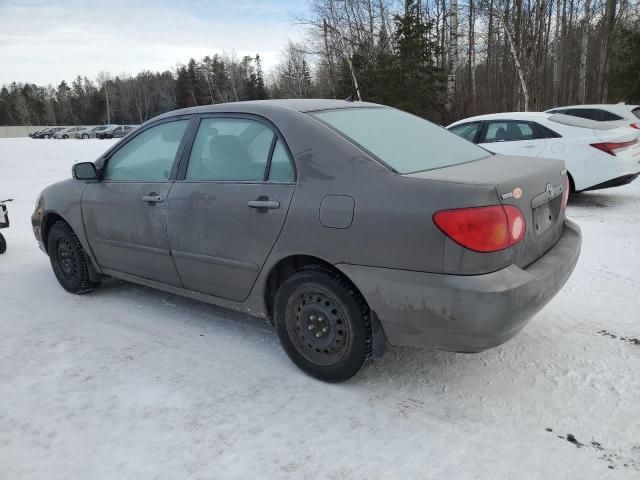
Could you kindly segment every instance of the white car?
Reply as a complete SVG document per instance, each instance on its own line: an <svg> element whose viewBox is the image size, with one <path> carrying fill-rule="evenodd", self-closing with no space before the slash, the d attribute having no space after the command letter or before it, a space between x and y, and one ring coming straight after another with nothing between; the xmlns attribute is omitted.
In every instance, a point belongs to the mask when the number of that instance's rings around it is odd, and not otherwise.
<svg viewBox="0 0 640 480"><path fill-rule="evenodd" d="M595 121L566 115L532 112L481 115L461 120L446 127L452 132L494 153L522 156L552 158L564 160L570 177L572 191L576 192L620 186L632 182L640 175L640 143L637 134L631 128L605 124Z"/></svg>
<svg viewBox="0 0 640 480"><path fill-rule="evenodd" d="M578 105L554 108L546 111L546 113L558 113L588 119L618 126L628 126L640 131L640 106L636 105L628 105L623 102L618 104L606 104Z"/></svg>
<svg viewBox="0 0 640 480"><path fill-rule="evenodd" d="M53 139L61 139L76 138L76 134L81 134L85 132L87 133L90 131L90 127L80 126L75 127L69 127L59 131L54 134Z"/></svg>

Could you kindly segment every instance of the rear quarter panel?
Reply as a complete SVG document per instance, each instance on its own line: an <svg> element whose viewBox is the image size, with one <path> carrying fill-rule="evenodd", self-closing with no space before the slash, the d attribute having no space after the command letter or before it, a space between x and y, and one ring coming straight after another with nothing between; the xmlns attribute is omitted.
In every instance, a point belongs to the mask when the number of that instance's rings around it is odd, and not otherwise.
<svg viewBox="0 0 640 480"><path fill-rule="evenodd" d="M298 254L312 255L334 264L345 263L438 273L442 272L445 237L432 221L432 216L437 210L475 205L488 205L498 203L495 188L490 185L473 185L408 177L395 174L339 135L306 114L298 114L294 117L272 118L288 143L296 163L298 183L283 230L265 267L286 256ZM319 219L321 202L326 195L341 195L353 197L355 205L352 224L347 228L331 228L323 226ZM496 258L489 255L482 260L495 269ZM503 252L498 263L504 264Z"/></svg>

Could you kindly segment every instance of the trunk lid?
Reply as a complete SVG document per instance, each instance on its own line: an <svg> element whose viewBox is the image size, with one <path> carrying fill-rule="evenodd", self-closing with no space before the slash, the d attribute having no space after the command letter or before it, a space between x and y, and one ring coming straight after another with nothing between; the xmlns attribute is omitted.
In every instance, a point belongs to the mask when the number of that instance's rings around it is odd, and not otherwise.
<svg viewBox="0 0 640 480"><path fill-rule="evenodd" d="M493 155L486 158L476 161L440 169L410 174L406 176L457 183L493 186L496 192L495 203L516 206L522 213L526 222L526 232L522 241L511 247L512 262L520 267L524 268L542 256L558 241L563 232L564 212L562 208L563 188L566 171L563 161L550 159L501 155ZM472 207L482 205L466 205Z"/></svg>
<svg viewBox="0 0 640 480"><path fill-rule="evenodd" d="M615 151L616 156L629 159L635 159L640 160L640 131L635 130L630 127L622 127L611 130L605 131L600 131L594 130L596 137L604 143L623 144L636 141L627 147Z"/></svg>

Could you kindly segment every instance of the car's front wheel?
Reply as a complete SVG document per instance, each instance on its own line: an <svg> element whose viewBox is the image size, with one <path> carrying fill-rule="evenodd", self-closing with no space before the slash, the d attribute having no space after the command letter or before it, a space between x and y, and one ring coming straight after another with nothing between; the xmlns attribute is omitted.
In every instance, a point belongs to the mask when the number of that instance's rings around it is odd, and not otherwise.
<svg viewBox="0 0 640 480"><path fill-rule="evenodd" d="M83 134L82 137L84 139L89 139L89 135L87 134Z"/></svg>
<svg viewBox="0 0 640 480"><path fill-rule="evenodd" d="M276 328L281 344L292 361L300 368L311 376L327 382L340 382L349 379L361 370L370 360L372 351L372 338L370 313L365 301L355 287L338 273L321 266L309 266L298 271L288 278L278 289L274 304L274 316Z"/></svg>
<svg viewBox="0 0 640 480"><path fill-rule="evenodd" d="M64 139L68 139L69 138L68 135L66 135L66 134L61 137Z"/></svg>
<svg viewBox="0 0 640 480"><path fill-rule="evenodd" d="M63 288L69 292L79 294L88 292L96 288L99 284L91 280L88 271L89 267L88 260L77 237L69 225L62 221L57 221L50 229L48 236L47 250L54 273L57 279Z"/></svg>
<svg viewBox="0 0 640 480"><path fill-rule="evenodd" d="M0 236L0 254L2 254L6 252L7 245L4 237L1 233Z"/></svg>

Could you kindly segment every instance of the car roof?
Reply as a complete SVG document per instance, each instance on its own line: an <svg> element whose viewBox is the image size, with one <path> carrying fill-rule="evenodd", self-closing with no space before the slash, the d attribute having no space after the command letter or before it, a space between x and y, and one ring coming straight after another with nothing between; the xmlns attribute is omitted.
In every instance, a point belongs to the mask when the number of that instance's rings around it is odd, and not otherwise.
<svg viewBox="0 0 640 480"><path fill-rule="evenodd" d="M251 113L252 111L264 113L277 110L288 110L296 112L307 112L325 110L349 108L380 107L388 108L387 106L366 102L352 102L344 100L324 99L276 99L272 100L260 100L212 104L175 110L166 113L160 116L163 118L186 114L223 112L228 113Z"/></svg>
<svg viewBox="0 0 640 480"><path fill-rule="evenodd" d="M552 114L543 112L504 112L500 113L486 114L465 118L452 123L448 127L459 124L476 121L497 120L514 120L545 119L549 118Z"/></svg>
<svg viewBox="0 0 640 480"><path fill-rule="evenodd" d="M638 105L633 105L621 103L619 104L596 104L574 105L555 107L546 111L548 112L552 110L565 109L597 109L628 116L634 109L638 108Z"/></svg>
<svg viewBox="0 0 640 480"><path fill-rule="evenodd" d="M638 105L634 105L622 103L616 104L590 104L576 105L558 106L549 110L564 108L601 108L605 109L610 108L621 108L631 110L638 107Z"/></svg>

